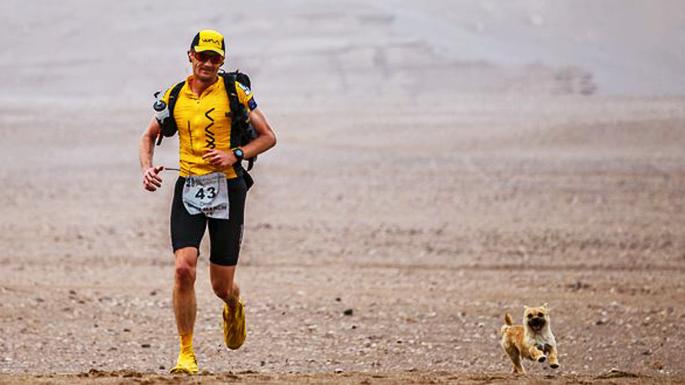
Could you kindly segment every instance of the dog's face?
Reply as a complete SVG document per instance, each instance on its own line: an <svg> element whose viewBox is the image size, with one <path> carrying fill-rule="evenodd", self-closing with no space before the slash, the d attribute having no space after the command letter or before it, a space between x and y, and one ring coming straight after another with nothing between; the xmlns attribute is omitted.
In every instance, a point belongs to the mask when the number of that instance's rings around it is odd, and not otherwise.
<svg viewBox="0 0 685 385"><path fill-rule="evenodd" d="M538 333L543 330L545 326L549 324L549 312L547 304L545 304L540 307L529 307L525 306L524 313L524 320L523 322L526 327L535 332Z"/></svg>

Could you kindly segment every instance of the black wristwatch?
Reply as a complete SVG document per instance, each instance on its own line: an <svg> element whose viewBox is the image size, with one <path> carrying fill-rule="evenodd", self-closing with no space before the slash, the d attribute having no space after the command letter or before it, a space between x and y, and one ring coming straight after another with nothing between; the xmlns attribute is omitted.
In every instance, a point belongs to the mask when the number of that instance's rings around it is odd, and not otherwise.
<svg viewBox="0 0 685 385"><path fill-rule="evenodd" d="M244 158L244 153L242 149L238 147L231 150L239 162L243 160Z"/></svg>

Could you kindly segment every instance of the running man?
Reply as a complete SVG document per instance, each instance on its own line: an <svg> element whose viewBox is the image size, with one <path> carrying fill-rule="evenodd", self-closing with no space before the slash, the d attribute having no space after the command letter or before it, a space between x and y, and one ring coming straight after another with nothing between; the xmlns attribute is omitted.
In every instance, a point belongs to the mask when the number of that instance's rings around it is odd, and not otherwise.
<svg viewBox="0 0 685 385"><path fill-rule="evenodd" d="M186 80L167 90L156 105L171 107L170 99L175 102L172 115L164 119L163 114L156 114L141 137L139 152L144 189L155 192L162 184L161 172L165 167L153 164L154 141L163 133L167 136L169 127L178 131L180 170L175 186L171 212L171 237L175 259L175 283L173 291L173 304L180 343L180 349L177 362L171 373L197 374L198 366L193 349L192 342L197 307L194 288L200 243L207 226L210 234L210 279L214 293L224 302L222 313L225 345L231 349L239 349L246 337L245 315L239 287L234 279L242 239L245 201L251 180L241 165L242 159L250 159L274 146L276 142L275 134L258 106L250 89L232 77L227 80L219 70L226 58L224 38L218 31L204 30L196 34L187 53L192 66L192 73ZM238 133L231 119L240 112L246 113L257 134L253 140L241 146L237 144ZM232 104L228 94L232 90L238 101Z"/></svg>

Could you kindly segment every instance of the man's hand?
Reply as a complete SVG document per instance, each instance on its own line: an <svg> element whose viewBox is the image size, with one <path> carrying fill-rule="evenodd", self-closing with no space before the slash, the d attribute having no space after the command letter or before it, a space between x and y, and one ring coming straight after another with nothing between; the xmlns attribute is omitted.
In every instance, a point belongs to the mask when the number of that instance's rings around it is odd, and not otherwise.
<svg viewBox="0 0 685 385"><path fill-rule="evenodd" d="M227 152L219 150L213 149L205 153L202 158L210 162L214 166L222 168L226 168L232 166L238 160L235 156L232 151Z"/></svg>
<svg viewBox="0 0 685 385"><path fill-rule="evenodd" d="M152 192L156 191L156 189L161 187L162 180L159 174L164 168L163 166L158 166L154 167L150 167L144 171L143 176L143 184L145 189Z"/></svg>

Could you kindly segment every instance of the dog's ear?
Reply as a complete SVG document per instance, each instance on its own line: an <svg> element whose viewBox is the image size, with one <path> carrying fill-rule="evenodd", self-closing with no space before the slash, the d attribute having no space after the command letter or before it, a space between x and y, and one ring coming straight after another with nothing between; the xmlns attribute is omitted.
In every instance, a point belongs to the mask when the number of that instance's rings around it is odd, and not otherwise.
<svg viewBox="0 0 685 385"><path fill-rule="evenodd" d="M524 312L528 310L530 308L526 305L523 305L524 311Z"/></svg>
<svg viewBox="0 0 685 385"><path fill-rule="evenodd" d="M541 306L546 310L550 309L549 308L548 303L545 303Z"/></svg>

